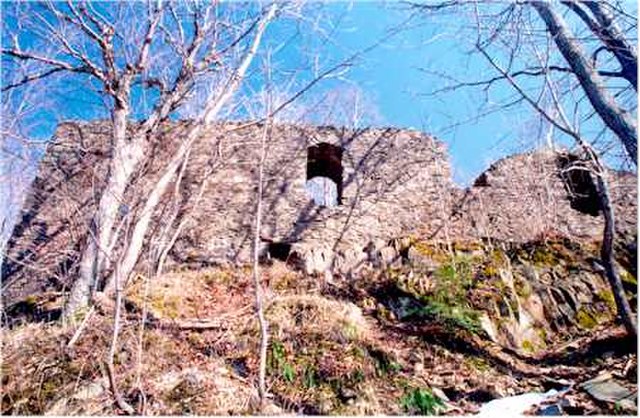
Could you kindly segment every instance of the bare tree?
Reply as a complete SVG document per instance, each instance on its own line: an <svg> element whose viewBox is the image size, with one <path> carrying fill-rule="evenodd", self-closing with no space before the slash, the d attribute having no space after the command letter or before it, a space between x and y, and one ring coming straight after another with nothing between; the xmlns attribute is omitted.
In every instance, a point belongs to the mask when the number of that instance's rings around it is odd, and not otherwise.
<svg viewBox="0 0 640 418"><path fill-rule="evenodd" d="M4 92L65 74L64 83L78 78L94 87L94 92L106 103L112 127L111 148L112 152L104 189L99 192L98 208L91 221L90 234L82 254L78 278L74 283L66 311L69 315L88 304L92 289L101 287L100 281L112 262L112 253L118 238L116 225L129 181L145 160L146 155L156 140L160 126L188 102L195 89L203 83L218 83L215 109L204 110L209 115L200 119L210 121L236 89L243 76L238 72L246 55L255 53L251 44L254 32L259 31L267 16L272 19L273 9L256 6L242 9L232 4L204 3L165 3L161 2L137 3L120 2L109 4L108 8L92 2L48 3L16 4L7 13L21 25L9 48L3 44L2 53L4 59L38 64L38 69L17 81L2 86ZM21 33L27 33L38 41L24 47L19 43ZM197 137L196 131L189 137Z"/></svg>
<svg viewBox="0 0 640 418"><path fill-rule="evenodd" d="M622 20L626 16L621 5L613 2L561 1L568 12L576 14L587 26L587 36L584 44L593 50L591 58L553 4L547 1L537 1L503 4L486 1L453 1L427 5L413 5L422 12L441 12L452 7L467 8L469 18L467 22L475 35L473 49L485 60L496 75L483 80L455 81L440 91L449 91L465 87L482 87L487 90L495 83L504 81L514 90L516 99L501 109L523 102L528 106L552 128L574 141L583 155L585 167L596 179L596 186L604 223L603 237L600 256L603 272L613 292L619 314L628 332L637 336L637 324L624 292L621 280L614 264L615 215L609 192L608 172L601 160L597 139L607 131L601 130L599 135L589 137L587 127L594 115L599 115L603 125L615 135L633 163L637 164L637 137L635 121L629 114L638 106L635 95L637 66L636 51L616 22L616 16ZM611 79L622 79L627 85L614 93ZM613 57L607 61L597 58L605 50ZM610 70L611 61L615 61L621 69L616 71ZM584 92L584 97L575 97L576 90ZM564 59L569 68L559 63L557 59ZM585 111L584 102L589 102L591 107ZM530 11L535 11L541 20L535 18ZM516 68L521 61L525 61L524 67Z"/></svg>
<svg viewBox="0 0 640 418"><path fill-rule="evenodd" d="M450 12L467 17L458 21L462 39L468 39L471 51L483 56L487 55L500 62L506 74L492 74L486 77L478 76L468 80L461 80L455 77L455 69L428 72L437 73L447 79L448 83L433 94L447 92L464 87L482 88L487 96L486 102L493 102L492 110L485 109L485 115L508 107L512 108L525 102L520 95L498 98L498 93L489 98L492 87L508 82L507 75L515 80L534 96L537 104L549 102L547 79L551 80L573 119L579 120L583 132L587 129L593 132L594 146L602 151L611 146L603 142L611 132L622 146L628 159L637 166L637 128L634 114L637 106L637 52L633 43L638 19L624 9L629 5L615 0L601 1L567 0L553 3L547 0L537 1L506 2L483 0L454 0L424 4L412 4L411 9L424 16L434 16ZM571 135L560 130L570 140Z"/></svg>
<svg viewBox="0 0 640 418"><path fill-rule="evenodd" d="M252 273L255 290L255 301L256 315L258 319L260 331L259 362L258 390L259 396L259 407L262 412L266 405L266 395L267 397L266 382L267 352L269 341L269 329L265 314L264 290L261 283L261 278L259 261L260 261L262 218L264 177L264 168L267 150L267 145L270 126L269 120L264 126L260 144L260 158L258 162L258 183L256 197L255 225L253 241L253 258Z"/></svg>
<svg viewBox="0 0 640 418"><path fill-rule="evenodd" d="M536 10L544 22L550 35L580 84L591 104L608 128L616 134L626 149L628 155L637 165L637 136L635 119L629 112L618 105L612 95L606 90L605 85L594 63L589 61L586 54L563 19L548 1L535 1L530 3ZM615 27L613 20L604 4L593 1L578 2L570 1L564 1L567 6L587 22L591 31L603 41L603 46L615 56L621 67L620 71L616 73L610 72L606 75L625 78L637 92L637 60L635 50ZM596 21L590 19L583 8L583 4L594 14Z"/></svg>
<svg viewBox="0 0 640 418"><path fill-rule="evenodd" d="M198 139L204 128L213 121L220 111L235 93L239 86L258 51L263 35L269 23L275 16L277 8L273 3L257 25L256 33L250 46L245 53L237 68L233 71L220 89L216 89L209 99L205 103L204 110L200 119L190 127L184 140L169 162L165 166L159 180L155 183L144 204L141 215L135 223L131 236L131 241L126 248L122 264L119 268L119 274L126 278L131 273L140 255L146 233L149 227L154 211L180 166L184 163L194 142ZM105 291L110 292L115 281L115 270L105 284Z"/></svg>

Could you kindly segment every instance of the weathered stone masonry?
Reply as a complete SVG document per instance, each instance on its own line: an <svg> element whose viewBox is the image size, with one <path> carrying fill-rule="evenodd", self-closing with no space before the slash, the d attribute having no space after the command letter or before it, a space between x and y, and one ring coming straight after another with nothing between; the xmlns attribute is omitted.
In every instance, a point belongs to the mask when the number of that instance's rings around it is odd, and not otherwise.
<svg viewBox="0 0 640 418"><path fill-rule="evenodd" d="M267 252L274 256L298 258L308 272L322 272L328 269L347 270L371 257L364 248L377 248L395 236L424 232L424 227L438 229L448 214L448 208L439 203L453 188L444 145L421 132L395 129L369 129L357 131L328 127L277 125L268 131L265 171L262 241ZM48 149L19 222L9 243L8 260L3 267L4 279L13 282L9 288L23 294L51 285L62 286L74 272L78 252L86 240L84 232L105 177L109 132L108 125L101 123L67 123L60 126ZM255 209L260 142L264 126L243 127L239 124L227 123L210 127L194 147L177 191L171 186L157 211L153 234L157 237L174 210L179 211L175 223L184 218L184 227L170 255L170 262L185 264L245 263L250 259ZM152 160L133 181L120 211L136 213L140 201L183 136L186 123L169 125L151 152ZM318 173L339 181L339 206L317 206L307 189L307 180ZM310 166L309 158L314 149L332 147L340 151L339 161L317 162L316 168ZM333 166L327 171L318 170L318 164ZM199 197L203 180L206 188ZM323 157L317 153L311 160Z"/></svg>
<svg viewBox="0 0 640 418"><path fill-rule="evenodd" d="M385 129L352 130L330 127L276 125L266 131L268 147L264 173L263 226L260 235L263 255L291 260L309 273L349 272L364 264L396 261L402 254L389 243L398 238L411 236L426 240L495 238L523 243L546 234L557 234L580 239L598 239L602 231L602 219L590 193L588 175L570 176L567 157L544 151L515 155L496 162L467 189L458 189L452 182L445 145L427 135L413 130ZM193 147L180 182L170 186L157 210L138 268L148 267L157 259L159 246L169 240L166 225L184 225L169 255L167 267L219 264L244 264L250 260L254 225L261 140L265 126L226 123L210 126ZM109 157L109 127L107 123L62 123L51 142L12 235L2 269L4 303L47 289L64 289L74 277L78 256L86 241L86 229L104 181ZM152 138L148 164L140 169L128 189L119 213L137 215L148 191L185 134L188 122L167 124L159 138ZM627 173L610 172L611 190L620 232L626 241L633 242L637 229L637 177ZM310 195L309 188L320 188L326 196Z"/></svg>
<svg viewBox="0 0 640 418"><path fill-rule="evenodd" d="M291 250L307 262L307 271L323 271L335 263L357 263L365 255L363 249L369 242L384 241L401 234L416 232L426 223L436 225L447 217L446 209L434 203L452 187L444 146L420 132L379 129L358 132L328 128L299 128L288 126L276 126L270 134L265 171L264 220L261 235L265 242L291 244ZM257 162L259 158L259 128L249 132L236 131L214 141L220 141L219 156L222 165L214 171L210 180L211 188L196 210L174 253L188 259L190 254L203 260L245 262L249 260L257 180ZM314 203L307 190L309 154L319 144L330 144L342 150L342 185L338 184L340 203L336 206L320 206Z"/></svg>

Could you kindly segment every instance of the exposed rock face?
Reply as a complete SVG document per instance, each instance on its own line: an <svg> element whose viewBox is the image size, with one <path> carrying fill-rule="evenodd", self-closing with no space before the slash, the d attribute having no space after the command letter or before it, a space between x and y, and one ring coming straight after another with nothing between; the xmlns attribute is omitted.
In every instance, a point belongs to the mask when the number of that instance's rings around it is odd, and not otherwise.
<svg viewBox="0 0 640 418"><path fill-rule="evenodd" d="M364 265L393 266L418 253L400 254L409 247L398 244L396 238L416 236L435 240L488 237L523 242L551 233L576 238L597 239L602 232L602 220L593 204L588 176L569 170L574 158L540 151L501 159L478 178L473 186L463 192L453 185L444 144L418 131L391 129L368 129L357 131L336 128L277 125L267 132L268 150L265 166L263 226L261 232L262 252L267 256L288 260L309 273L351 272ZM169 255L168 265L245 264L251 257L260 145L264 126L227 123L210 126L195 144L179 182L171 185L154 215L154 223L139 267L151 266L179 223L183 227ZM86 230L106 175L110 131L107 123L62 123L51 142L10 241L2 269L4 303L8 303L46 289L67 287L76 271L79 252L87 240ZM168 124L150 148L150 160L133 179L120 210L125 231L127 215L139 213L146 195L183 137L189 122ZM619 230L628 236L636 232L636 178L631 174L609 173Z"/></svg>
<svg viewBox="0 0 640 418"><path fill-rule="evenodd" d="M524 243L504 242L458 242L453 246L418 241L410 244L409 259L400 268L384 271L382 289L373 292L399 320L452 323L464 327L476 326L482 329L490 339L502 346L533 353L566 338L608 323L615 317L615 302L608 283L597 270L598 245L594 243L580 244L565 237ZM618 266L621 276L630 279L623 282L631 300L631 304L635 306L635 282L625 266Z"/></svg>

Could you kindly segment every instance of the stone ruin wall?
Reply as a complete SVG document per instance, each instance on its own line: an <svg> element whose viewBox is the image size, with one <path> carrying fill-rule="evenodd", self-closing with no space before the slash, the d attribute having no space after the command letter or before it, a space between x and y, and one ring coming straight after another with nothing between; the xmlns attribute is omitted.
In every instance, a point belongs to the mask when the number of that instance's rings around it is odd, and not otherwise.
<svg viewBox="0 0 640 418"><path fill-rule="evenodd" d="M358 131L328 127L277 125L268 131L264 179L263 227L261 233L263 250L269 249L269 242L291 244L291 253L297 255L308 272L321 272L329 268L348 271L370 256L362 250L371 246L378 248L394 237L439 229L449 210L439 202L453 188L444 144L416 131L392 129L370 129ZM3 300L52 288L65 288L76 270L79 252L86 241L86 231L107 171L109 132L108 123L61 123L48 148L9 243L3 267ZM162 237L163 225L175 214L177 223L184 219L184 227L169 257L169 263L201 265L224 263L247 263L251 253L262 126L243 127L239 124L226 123L209 127L194 146L180 184L171 184L154 218L153 235ZM333 144L342 147L343 188L341 206L317 207L306 192L308 146L320 143ZM166 126L156 145L150 149L151 161L134 176L120 212L136 214L142 209L141 197L146 194L185 134L186 122ZM147 241L147 253L141 258L144 263L157 242Z"/></svg>
<svg viewBox="0 0 640 418"><path fill-rule="evenodd" d="M504 158L494 163L478 177L470 188L460 192L452 211L450 222L453 236L474 238L489 237L500 240L524 242L549 235L561 235L577 240L600 240L605 223L599 212L599 204L595 187L594 178L580 168L585 166L579 161L573 161L576 156L560 151L538 150ZM610 197L616 216L616 229L620 240L634 241L637 234L637 177L631 173L609 171L607 175Z"/></svg>
<svg viewBox="0 0 640 418"><path fill-rule="evenodd" d="M579 239L599 240L603 226L602 217L580 211L566 177L567 167L555 153L539 151L507 157L495 163L476 180L473 186L461 191L452 182L445 145L424 134L409 130L387 129L349 130L336 128L277 125L267 132L268 151L264 171L265 185L261 237L262 253L284 245L292 259L308 272L350 271L365 262L388 264L403 257L395 239L412 236L425 240L451 240L488 238L524 243L551 233ZM109 130L108 123L62 123L50 144L10 240L2 270L4 303L48 289L66 288L76 271L79 252L86 242L86 230L107 170ZM171 184L155 214L152 233L138 267L144 270L159 242L168 239L162 227L175 216L174 226L183 220L184 226L169 256L167 267L185 265L194 267L218 263L243 264L250 260L256 199L258 167L263 126L242 127L238 122L211 126L195 144L180 183ZM306 192L308 148L320 142L342 147L343 190L341 206L317 207ZM125 211L137 215L141 209L141 201L185 134L187 123L168 124L149 152L152 161L137 173L127 191ZM619 235L627 242L635 243L637 232L637 181L634 174L611 172L609 176Z"/></svg>
<svg viewBox="0 0 640 418"><path fill-rule="evenodd" d="M415 131L391 129L372 129L357 132L329 127L307 128L288 126L275 126L267 138L268 147L264 175L263 223L261 236L267 250L270 242L291 245L291 253L304 261L307 272L322 272L332 267L348 270L367 257L363 249L370 243L377 245L397 236L416 233L427 225L435 229L448 216L448 209L437 204L443 194L449 193L452 184L444 146L430 137ZM195 208L198 193L191 193L185 213L189 216L187 225L173 252L177 262L187 262L191 260L249 262L255 209L261 129L255 128L250 131L233 131L214 139L219 165L208 178L209 188ZM308 146L325 142L342 148L343 187L341 204L337 206L317 206L306 191ZM195 190L201 172L187 168L187 178ZM208 142L202 142L198 145L206 147Z"/></svg>

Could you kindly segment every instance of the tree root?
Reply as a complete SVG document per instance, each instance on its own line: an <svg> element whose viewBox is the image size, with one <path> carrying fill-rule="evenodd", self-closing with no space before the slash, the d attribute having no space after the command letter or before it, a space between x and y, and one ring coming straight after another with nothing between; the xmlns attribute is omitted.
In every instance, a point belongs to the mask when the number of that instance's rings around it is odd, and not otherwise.
<svg viewBox="0 0 640 418"><path fill-rule="evenodd" d="M192 330L224 330L228 328L228 324L216 319L197 319L175 320L166 320L152 317L147 319L146 325L152 328L156 328L172 330L183 330L181 331Z"/></svg>
<svg viewBox="0 0 640 418"><path fill-rule="evenodd" d="M579 338L558 347L552 350L545 351L525 360L547 365L566 364L574 365L587 362L591 359L599 357L606 352L613 352L622 354L631 353L637 351L637 341L631 336L623 326L599 329L594 330L590 335Z"/></svg>

